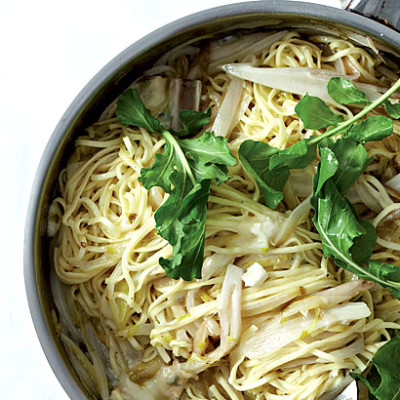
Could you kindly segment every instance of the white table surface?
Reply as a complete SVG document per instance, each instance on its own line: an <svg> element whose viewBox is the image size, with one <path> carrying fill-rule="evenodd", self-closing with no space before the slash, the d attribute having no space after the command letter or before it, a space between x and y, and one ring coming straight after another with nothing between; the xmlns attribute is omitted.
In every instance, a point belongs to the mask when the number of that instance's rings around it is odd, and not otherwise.
<svg viewBox="0 0 400 400"><path fill-rule="evenodd" d="M56 124L69 104L88 81L112 58L142 36L171 21L200 10L238 1L208 0L195 1L185 0L113 0L71 0L65 1L43 0L3 0L0 5L0 104L1 126L0 146L1 210L1 277L0 302L2 318L0 333L0 400L68 400L45 358L33 327L26 300L23 276L23 240L25 213L34 174L44 148ZM339 3L344 0L326 0L326 4ZM325 0L313 0L319 4Z"/></svg>

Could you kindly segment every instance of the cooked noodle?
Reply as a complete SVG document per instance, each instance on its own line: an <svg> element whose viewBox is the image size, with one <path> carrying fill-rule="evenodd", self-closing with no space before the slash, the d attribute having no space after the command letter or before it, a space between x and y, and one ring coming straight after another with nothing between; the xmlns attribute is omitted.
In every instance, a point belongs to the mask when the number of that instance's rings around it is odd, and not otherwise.
<svg viewBox="0 0 400 400"><path fill-rule="evenodd" d="M265 207L258 187L239 163L229 169L230 180L212 188L208 203L203 278L190 282L168 278L157 260L172 256L172 248L155 230L154 213L167 197L158 187L147 191L140 182L140 169L150 167L165 143L161 136L120 124L113 105L75 141L76 150L59 178L60 195L52 203L49 220L49 233L56 236L54 247L54 267L61 284L52 276L53 290L63 291L58 306L61 339L84 385L98 398L115 400L178 399L227 399L235 400L316 399L344 385L348 380L348 371L364 371L375 353L390 337L387 330L400 328L400 303L379 286L360 280L323 257L321 240L313 228L309 203L312 176L317 162L299 174L295 171L285 188L285 199L275 211ZM232 118L222 131L228 137L230 150L236 157L240 143L249 138L266 142L281 149L320 132L305 129L294 110L300 96L234 78L216 68L203 80L202 107L212 106L211 128L218 119ZM258 54L246 54L240 62L251 62L254 66L319 68L359 75L358 82L388 87L393 79L377 72L378 58L349 41L327 36L305 37L290 30ZM383 183L400 172L398 156L400 125L396 121L393 135L381 142L368 143L367 148L374 161L348 194L361 214L377 227L378 243L372 258L400 265L400 243L397 213L399 208L397 192L388 190ZM190 72L192 59L200 54L194 45L180 50L147 74L172 78L185 78ZM255 265L262 266L267 278L255 286L245 286L242 281L245 272ZM340 105L335 111L349 119L357 109ZM164 111L165 102L160 93L161 103L152 106L154 114ZM231 101L231 109L223 113L224 101ZM236 105L225 93L235 91Z"/></svg>

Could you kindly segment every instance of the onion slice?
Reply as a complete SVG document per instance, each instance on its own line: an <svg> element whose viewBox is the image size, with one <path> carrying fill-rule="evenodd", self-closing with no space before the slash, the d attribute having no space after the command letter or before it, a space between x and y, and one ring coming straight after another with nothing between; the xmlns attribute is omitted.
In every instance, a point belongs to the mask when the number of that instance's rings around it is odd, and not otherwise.
<svg viewBox="0 0 400 400"><path fill-rule="evenodd" d="M248 64L225 64L220 68L230 75L242 79L287 92L297 94L303 96L307 94L318 97L327 102L332 104L336 104L329 95L327 89L327 84L332 77L340 77L348 80L353 81L359 77L359 73L350 75L331 70L314 68L302 67L266 68L262 68L254 67ZM353 82L357 88L364 92L370 101L376 100L381 94L387 90L386 88L369 84Z"/></svg>
<svg viewBox="0 0 400 400"><path fill-rule="evenodd" d="M372 288L375 285L374 282L358 279L356 280L347 282L332 288L313 294L290 304L282 313L282 317L286 318L300 312L302 312L317 308L327 309L335 306L343 302L347 301L361 293Z"/></svg>
<svg viewBox="0 0 400 400"><path fill-rule="evenodd" d="M239 106L242 95L242 91L244 86L244 82L240 79L232 78L227 90L225 96L219 109L216 117L213 124L212 129L216 136L220 136L227 137L230 133L234 126L232 126Z"/></svg>
<svg viewBox="0 0 400 400"><path fill-rule="evenodd" d="M253 55L269 49L273 43L282 39L286 35L288 31L284 31L265 33L261 32L237 38L227 43L212 42L210 49L208 72L209 74L213 74L219 70L220 65L237 61L242 61L249 55Z"/></svg>
<svg viewBox="0 0 400 400"><path fill-rule="evenodd" d="M386 186L390 188L399 193L400 193L400 173L399 173L385 183Z"/></svg>
<svg viewBox="0 0 400 400"><path fill-rule="evenodd" d="M304 67L263 68L254 67L248 64L227 64L220 67L228 74L235 77L294 94L303 95L307 94L318 97L328 102L334 102L327 92L327 84L332 77L341 77L350 80L356 79L358 75L353 75L341 74L335 71L330 70Z"/></svg>
<svg viewBox="0 0 400 400"><path fill-rule="evenodd" d="M347 323L370 316L371 312L365 303L360 302L356 303L349 303L326 310L321 311L317 318L313 315L296 317L282 323L281 315L267 321L256 330L246 334L242 335L240 347L235 351L251 359L260 359L278 350L296 340L306 336L316 330L330 327L336 323Z"/></svg>

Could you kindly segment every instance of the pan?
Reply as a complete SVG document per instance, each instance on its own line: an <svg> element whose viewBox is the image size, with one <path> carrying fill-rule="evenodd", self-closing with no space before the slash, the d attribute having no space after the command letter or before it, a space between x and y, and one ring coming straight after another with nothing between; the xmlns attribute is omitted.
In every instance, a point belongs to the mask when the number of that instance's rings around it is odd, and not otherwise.
<svg viewBox="0 0 400 400"><path fill-rule="evenodd" d="M43 155L34 180L26 223L24 247L24 266L25 284L30 310L35 328L44 352L55 374L71 400L86 400L95 398L81 382L76 372L72 367L58 337L52 317L52 313L55 307L50 288L50 277L49 241L46 234L47 219L50 201L55 195L57 188L56 177L72 151L74 133L96 121L103 109L137 77L157 60L159 56L178 46L202 37L217 35L226 35L239 29L256 29L262 27L277 29L284 27L293 27L314 32L335 31L339 35L347 35L352 40L361 43L370 40L396 56L400 56L400 8L397 0L368 0L346 2L341 9L308 3L270 0L229 5L207 10L191 15L169 24L153 32L133 44L109 62L100 72L96 74L78 95L66 111L51 136Z"/></svg>

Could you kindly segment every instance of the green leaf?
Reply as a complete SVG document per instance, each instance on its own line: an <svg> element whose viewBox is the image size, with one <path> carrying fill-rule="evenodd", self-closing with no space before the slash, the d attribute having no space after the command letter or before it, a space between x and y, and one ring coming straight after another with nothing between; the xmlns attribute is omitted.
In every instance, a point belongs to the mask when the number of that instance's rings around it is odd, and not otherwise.
<svg viewBox="0 0 400 400"><path fill-rule="evenodd" d="M149 110L144 107L137 90L129 90L120 96L117 108L117 113L122 123L142 127L151 133L156 132L161 133L165 140L163 152L156 155L156 159L152 166L141 170L141 180L145 188L149 190L154 186L160 186L165 192L170 194L167 200L159 207L154 216L158 234L169 242L173 247L173 256L168 259L160 258L159 262L169 276L175 279L182 278L189 281L201 277L201 272L204 254L205 224L208 199L211 179L215 179L218 184L228 179L226 166L233 166L236 162L229 149L225 138L215 136L214 132L207 132L199 138L193 139L177 140L170 131L163 128L161 122L152 116ZM208 124L211 113L209 109L204 113L193 111L184 111L179 115L183 128L177 134L188 136L197 135L203 128L204 124Z"/></svg>
<svg viewBox="0 0 400 400"><path fill-rule="evenodd" d="M323 248L324 257L332 256L338 266L347 270L355 274L360 278L376 282L385 287L397 290L400 288L400 283L389 283L383 279L374 269L364 267L356 262L365 260L369 258L375 245L376 235L370 228L370 223L361 220L355 213L351 203L340 194L332 180L328 180L322 191L324 193L319 197L313 198L311 203L315 213L313 220L315 226L321 237ZM361 251L364 251L365 255L361 255Z"/></svg>
<svg viewBox="0 0 400 400"><path fill-rule="evenodd" d="M290 174L288 170L284 170L283 172L274 173L270 171L269 166L270 159L273 155L277 154L279 150L265 143L250 140L246 140L241 145L239 149L239 158L244 168L249 174L255 178L263 194L265 203L270 208L275 208L279 202L283 199L283 195L282 190Z"/></svg>
<svg viewBox="0 0 400 400"><path fill-rule="evenodd" d="M377 141L381 140L386 137L391 135L393 128L393 120L384 116L378 115L367 118L352 126L347 135L347 136L356 140L360 142L373 141Z"/></svg>
<svg viewBox="0 0 400 400"><path fill-rule="evenodd" d="M210 163L232 166L236 164L236 158L231 153L227 145L227 139L219 136L215 136L214 132L205 132L201 137L193 139L183 139L179 141L179 145L188 157L196 163L200 165L206 165Z"/></svg>
<svg viewBox="0 0 400 400"><path fill-rule="evenodd" d="M371 394L378 400L400 400L400 377L399 373L400 369L400 336L395 336L378 350L372 359L374 367L371 372L371 376L369 380L359 374L351 374L354 378L359 379L367 386Z"/></svg>
<svg viewBox="0 0 400 400"><path fill-rule="evenodd" d="M179 143L189 160L190 166L197 181L205 179L215 179L217 184L219 184L225 181L229 178L227 174L228 171L226 166L232 166L236 164L236 159L231 153L227 145L227 139L222 137L216 137L214 132L205 132L201 137L189 140L189 139L180 140Z"/></svg>
<svg viewBox="0 0 400 400"><path fill-rule="evenodd" d="M325 257L332 256L338 266L350 271L361 278L376 282L390 291L394 295L399 298L400 290L400 273L391 265L369 260L369 267L362 266L368 261L376 244L376 232L372 224L359 218L350 202L341 194L335 182L336 173L332 167L329 173L324 171L324 165L330 162L334 166L332 159L336 157L332 150L324 147L321 151L321 162L314 180L314 195L311 199L311 205L315 212L313 219L314 225L321 237ZM394 278L389 281L388 276ZM339 163L338 170L341 168Z"/></svg>
<svg viewBox="0 0 400 400"><path fill-rule="evenodd" d="M321 135L310 139L310 143L319 143L327 138L337 134L346 135L347 132L354 124L356 122L366 115L375 108L382 104L385 104L393 93L395 93L400 87L400 78L394 85L381 96L377 99L372 102L367 104L360 112L349 119L339 123L329 129ZM316 108L312 109L312 114L318 114L318 103ZM304 113L307 114L307 105L305 104L302 108ZM322 104L327 105L320 100ZM321 112L323 109L321 107ZM300 118L302 116L299 114Z"/></svg>
<svg viewBox="0 0 400 400"><path fill-rule="evenodd" d="M295 110L302 120L306 128L319 129L329 126L333 126L321 135L302 140L289 148L281 151L271 148L264 144L257 148L256 144L249 145L250 141L245 141L241 146L239 152L239 158L247 172L256 179L264 196L267 207L274 208L283 198L282 191L290 169L304 168L312 161L316 144L320 144L320 148L331 147L329 143L333 143L329 138L334 135L341 135L363 142L369 140L378 140L389 134L389 122L385 119L378 118L366 119L364 123L353 124L359 120L376 107L383 103L393 93L400 87L400 80L382 96L371 103L353 117L345 121L341 115L336 115L321 99L307 95L297 104ZM340 156L340 167L335 178L341 193L345 193L351 185L370 162L363 148L351 149L349 144L341 143L338 147L348 147L346 154L352 156L347 160ZM331 89L333 96L340 96L344 102L365 102L364 94L348 81L332 78ZM317 190L322 189L323 183L316 186Z"/></svg>
<svg viewBox="0 0 400 400"><path fill-rule="evenodd" d="M385 110L390 117L394 119L400 119L400 104L398 103L391 103L390 100L386 100L384 103Z"/></svg>
<svg viewBox="0 0 400 400"><path fill-rule="evenodd" d="M173 246L173 257L169 259L160 259L160 264L169 276L176 279L180 277L187 280L192 280L196 277L201 277L201 270L203 261L205 213L211 179L216 179L218 184L227 179L227 165L234 165L236 160L229 151L226 139L218 137L212 132L207 132L202 136L195 139L177 140L168 132L164 131L163 135L166 141L163 154L157 155L155 162L151 168L142 170L142 180L145 187L160 186L166 188L170 196L158 209L155 214L156 228L159 234ZM198 202L195 206L196 198Z"/></svg>
<svg viewBox="0 0 400 400"><path fill-rule="evenodd" d="M400 300L400 288L398 284L400 283L400 267L380 261L376 260L370 260L368 264L370 270L377 276L381 279L391 283L393 287L387 287L393 296Z"/></svg>
<svg viewBox="0 0 400 400"><path fill-rule="evenodd" d="M282 190L290 174L288 170L293 169L305 168L315 157L316 153L316 144L309 144L307 140L301 141L284 150L279 150L265 143L247 140L241 144L239 151L239 158L247 172L255 178L263 194L266 205L271 208L275 208L278 203L283 199L283 195Z"/></svg>
<svg viewBox="0 0 400 400"><path fill-rule="evenodd" d="M361 266L368 262L371 256L377 240L377 235L376 230L373 224L363 219L358 218L358 222L366 233L355 238L354 243L350 250L353 259L355 263ZM379 277L380 275L376 273L378 271L374 271L373 275ZM353 210L353 215L358 215L352 206Z"/></svg>
<svg viewBox="0 0 400 400"><path fill-rule="evenodd" d="M136 89L130 89L119 96L119 99L117 107L117 114L121 122L125 125L132 125L146 129L149 133L157 132L161 133L163 129L161 122L151 115L150 111L145 107Z"/></svg>
<svg viewBox="0 0 400 400"><path fill-rule="evenodd" d="M156 227L158 234L168 241L173 247L178 241L179 233L179 213L186 196L193 188L193 184L187 174L183 174L175 170L170 177L170 181L173 187L168 198L157 210L154 216L156 223Z"/></svg>
<svg viewBox="0 0 400 400"><path fill-rule="evenodd" d="M171 183L170 178L176 167L184 168L180 160L176 158L176 154L173 147L169 141L166 141L163 151L163 153L156 154L156 160L150 168L141 168L141 175L140 179L144 187L148 190L154 186L159 186L167 193L171 193Z"/></svg>
<svg viewBox="0 0 400 400"><path fill-rule="evenodd" d="M322 239L324 254L326 257L331 256L345 264L347 269L351 268L353 273L354 267L350 250L353 245L356 238L366 233L365 229L360 224L357 217L353 214L353 210L348 201L338 191L332 179L328 179L319 193L318 197L314 197L312 204L315 212L313 220L314 224Z"/></svg>
<svg viewBox="0 0 400 400"><path fill-rule="evenodd" d="M200 133L204 126L209 124L211 115L211 108L209 108L204 112L192 110L182 110L179 115L179 120L182 126L180 130L172 133L179 137L192 137Z"/></svg>
<svg viewBox="0 0 400 400"><path fill-rule="evenodd" d="M328 93L332 98L332 99L341 104L346 104L367 103L369 102L367 97L366 97L365 93L356 88L352 82L340 77L335 77L330 79L327 89L328 89Z"/></svg>
<svg viewBox="0 0 400 400"><path fill-rule="evenodd" d="M282 170L297 169L302 169L307 167L316 156L316 144L309 144L309 139L304 139L283 150L280 150L275 154L271 156L269 166L271 172L277 172Z"/></svg>
<svg viewBox="0 0 400 400"><path fill-rule="evenodd" d="M195 176L196 181L200 181L210 179L215 179L216 184L219 185L229 179L230 177L227 175L228 171L227 167L225 165L217 164L209 164L201 165L197 164L191 160L188 160L190 166L194 176Z"/></svg>
<svg viewBox="0 0 400 400"><path fill-rule="evenodd" d="M336 173L339 167L339 163L334 152L328 147L320 148L321 160L319 165L318 172L314 177L314 197L318 196L323 187L327 181L333 177Z"/></svg>
<svg viewBox="0 0 400 400"><path fill-rule="evenodd" d="M177 221L175 225L176 234L175 236L176 240L173 244L173 257L166 259L162 258L159 260L160 264L171 278L176 279L182 278L185 280L190 281L196 278L201 278L201 273L204 255L205 227L207 205L210 189L210 180L205 180L196 184L183 200L177 216Z"/></svg>
<svg viewBox="0 0 400 400"><path fill-rule="evenodd" d="M334 180L341 194L345 194L359 177L368 165L372 162L373 158L368 157L368 154L363 145L350 138L342 138L328 145L329 149L332 150L338 163L338 168L336 174L335 172Z"/></svg>
<svg viewBox="0 0 400 400"><path fill-rule="evenodd" d="M395 282L400 282L400 267L394 265L388 264L384 262L376 260L370 260L369 265L370 268L376 271L377 275L390 281Z"/></svg>
<svg viewBox="0 0 400 400"><path fill-rule="evenodd" d="M330 108L320 99L316 97L306 94L298 103L295 108L296 113L300 117L303 122L305 128L310 129L317 130L329 126L338 124L343 121L343 116L341 115L334 114Z"/></svg>

